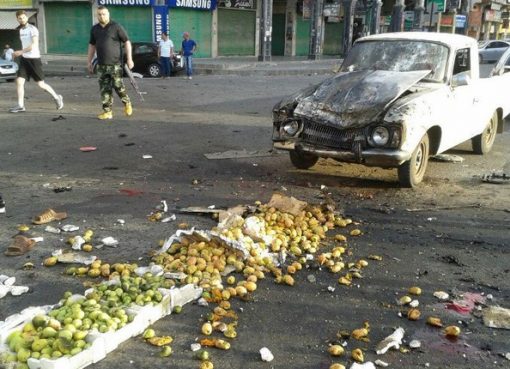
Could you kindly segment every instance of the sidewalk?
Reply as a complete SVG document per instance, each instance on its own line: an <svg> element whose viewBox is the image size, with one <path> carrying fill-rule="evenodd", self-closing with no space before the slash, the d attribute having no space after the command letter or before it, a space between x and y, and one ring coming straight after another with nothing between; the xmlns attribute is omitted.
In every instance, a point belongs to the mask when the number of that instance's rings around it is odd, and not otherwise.
<svg viewBox="0 0 510 369"><path fill-rule="evenodd" d="M257 57L229 57L207 58L196 58L193 60L194 66L194 74L199 75L239 75L243 76L260 75L273 75L277 76L294 75L306 75L329 74L340 65L341 59L326 56L319 60L309 60L305 57L286 57L278 56L272 58L271 62L262 62L258 61ZM49 76L78 76L87 74L86 67L86 56L66 55L48 55L42 55L44 65L45 74Z"/></svg>

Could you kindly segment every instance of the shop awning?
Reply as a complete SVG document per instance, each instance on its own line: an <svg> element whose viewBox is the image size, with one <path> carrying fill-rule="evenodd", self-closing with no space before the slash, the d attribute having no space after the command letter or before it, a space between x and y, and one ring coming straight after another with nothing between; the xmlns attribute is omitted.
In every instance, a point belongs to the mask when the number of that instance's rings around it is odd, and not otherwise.
<svg viewBox="0 0 510 369"><path fill-rule="evenodd" d="M9 11L0 11L0 29L8 29L12 30L18 28L19 24L16 19L16 10L11 10ZM37 12L33 11L26 11L26 13L28 17L29 18Z"/></svg>

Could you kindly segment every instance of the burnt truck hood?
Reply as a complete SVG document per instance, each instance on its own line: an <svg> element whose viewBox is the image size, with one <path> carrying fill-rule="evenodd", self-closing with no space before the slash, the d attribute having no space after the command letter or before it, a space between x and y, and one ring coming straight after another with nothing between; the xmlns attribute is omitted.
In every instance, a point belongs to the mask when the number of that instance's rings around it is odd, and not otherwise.
<svg viewBox="0 0 510 369"><path fill-rule="evenodd" d="M379 115L385 112L389 105L393 102L407 90L431 72L427 70L402 72L375 70L364 70L339 74L325 81L307 96L301 95L293 115L340 128L357 128L365 126L375 121Z"/></svg>

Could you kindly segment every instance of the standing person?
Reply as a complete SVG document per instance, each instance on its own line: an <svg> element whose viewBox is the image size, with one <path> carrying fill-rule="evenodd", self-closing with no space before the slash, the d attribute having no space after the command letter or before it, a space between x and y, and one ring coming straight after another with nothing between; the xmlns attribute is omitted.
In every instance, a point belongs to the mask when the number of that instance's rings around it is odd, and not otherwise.
<svg viewBox="0 0 510 369"><path fill-rule="evenodd" d="M196 50L197 45L194 40L190 39L190 36L188 32L184 32L183 35L182 47L181 52L184 58L187 76L190 81L192 78L192 64L193 54Z"/></svg>
<svg viewBox="0 0 510 369"><path fill-rule="evenodd" d="M173 56L174 50L174 46L172 41L168 37L167 32L162 32L162 38L159 43L158 52L158 56L163 70L162 71L163 78L170 77L171 73L171 61Z"/></svg>
<svg viewBox="0 0 510 369"><path fill-rule="evenodd" d="M134 65L132 58L132 46L127 34L123 27L117 23L110 20L110 15L108 9L103 6L99 6L97 10L97 15L98 23L93 26L90 33L90 37L88 49L88 68L90 73L93 73L93 67L92 63L95 53L97 53L97 69L103 112L97 116L99 120L113 119L112 104L113 106L113 89L114 89L124 105L124 112L126 116L131 116L133 111L131 102L122 79L123 74L123 70L121 54L121 46L124 42L126 57L126 62L129 69L132 69Z"/></svg>
<svg viewBox="0 0 510 369"><path fill-rule="evenodd" d="M25 81L31 78L37 83L40 88L44 90L52 96L55 102L57 110L62 109L64 105L62 96L57 94L52 87L44 82L44 73L42 69L41 57L39 47L39 32L36 27L28 23L28 18L24 10L18 10L16 13L16 18L19 24L20 36L22 45L22 49L13 52L12 56L16 57L20 56L19 67L16 82L18 105L8 110L13 113L25 112L24 99L24 92Z"/></svg>
<svg viewBox="0 0 510 369"><path fill-rule="evenodd" d="M2 56L7 61L13 61L13 55L14 51L10 46L9 44L6 44L4 48Z"/></svg>

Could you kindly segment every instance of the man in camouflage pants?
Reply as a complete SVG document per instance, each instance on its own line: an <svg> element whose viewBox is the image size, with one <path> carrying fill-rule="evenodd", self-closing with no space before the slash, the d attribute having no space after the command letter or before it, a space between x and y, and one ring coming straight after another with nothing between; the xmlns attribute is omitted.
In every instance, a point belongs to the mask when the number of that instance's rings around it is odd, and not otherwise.
<svg viewBox="0 0 510 369"><path fill-rule="evenodd" d="M132 69L134 65L132 58L132 47L126 32L120 24L110 20L110 15L108 9L101 5L97 10L97 15L98 23L93 26L91 30L88 52L88 63L89 73L93 72L92 60L97 53L98 63L97 70L99 77L99 82L103 112L97 116L99 120L113 119L112 105L113 103L113 89L115 90L124 105L124 112L127 116L131 116L133 111L131 102L122 79L123 73L121 54L121 46L124 42L127 66Z"/></svg>

